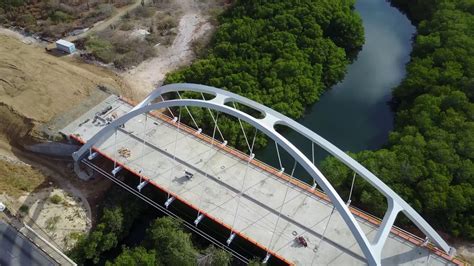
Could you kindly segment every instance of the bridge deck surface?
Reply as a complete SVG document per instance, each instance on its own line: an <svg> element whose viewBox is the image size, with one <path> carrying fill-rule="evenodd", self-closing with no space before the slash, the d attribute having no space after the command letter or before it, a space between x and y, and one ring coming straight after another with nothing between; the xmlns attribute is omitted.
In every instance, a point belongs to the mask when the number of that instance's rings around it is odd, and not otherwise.
<svg viewBox="0 0 474 266"><path fill-rule="evenodd" d="M354 265L365 264L364 256L350 231L336 210L328 222L332 209L332 205L319 197L283 180L279 177L252 165L247 166L246 162L227 152L206 142L199 138L182 130L178 132L175 126L154 117L148 117L146 133L144 130L145 114L128 121L124 128L117 131L116 140L114 135L97 147L103 152L152 180L157 184L177 194L189 203L199 208L220 221L298 265ZM395 235L391 234L386 242L382 257L382 264L387 265L445 265L449 262L425 249ZM89 139L103 127L96 124L113 113L120 116L130 110L132 106L114 97L108 99L76 120L63 130L64 134L77 134L84 140ZM371 240L375 235L378 227L359 217L359 224ZM94 114L108 106L113 108L93 124ZM124 158L116 153L115 149L125 148L131 151L130 157ZM309 245L305 248L295 241L295 236L304 236ZM193 178L189 179L184 174L185 170L194 174ZM281 206L288 187L286 202ZM243 195L238 196L243 186ZM317 251L313 248L321 243ZM282 214L280 219L278 214L281 209ZM276 222L276 232L272 238ZM324 231L324 240L320 241ZM146 143L142 145L144 136ZM172 158L176 153L176 161Z"/></svg>

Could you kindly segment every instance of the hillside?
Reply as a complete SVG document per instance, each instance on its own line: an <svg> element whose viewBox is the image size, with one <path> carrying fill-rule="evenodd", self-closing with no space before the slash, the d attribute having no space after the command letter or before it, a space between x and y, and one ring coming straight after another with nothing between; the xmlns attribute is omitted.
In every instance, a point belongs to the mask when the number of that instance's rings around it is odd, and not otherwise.
<svg viewBox="0 0 474 266"><path fill-rule="evenodd" d="M23 136L34 125L48 122L55 116L77 105L95 92L98 86L104 86L113 90L121 90L122 86L115 76L97 67L85 65L77 62L71 58L57 58L46 53L41 48L25 44L14 38L0 35L0 91L0 133L13 133L11 125Z"/></svg>
<svg viewBox="0 0 474 266"><path fill-rule="evenodd" d="M61 248L69 248L77 241L77 236L87 232L90 228L94 209L90 207L96 205L94 201L110 185L93 183L81 184L68 169L65 163L25 152L21 148L22 144L46 138L56 138L55 130L93 103L101 100L107 95L103 90L126 93L118 78L107 71L97 67L77 62L74 58L66 57L59 58L47 53L42 48L23 42L33 42L28 38L24 38L10 32L10 36L0 35L0 201L6 204L9 211L42 233L42 236L54 242ZM52 197L61 198L60 203L50 202Z"/></svg>

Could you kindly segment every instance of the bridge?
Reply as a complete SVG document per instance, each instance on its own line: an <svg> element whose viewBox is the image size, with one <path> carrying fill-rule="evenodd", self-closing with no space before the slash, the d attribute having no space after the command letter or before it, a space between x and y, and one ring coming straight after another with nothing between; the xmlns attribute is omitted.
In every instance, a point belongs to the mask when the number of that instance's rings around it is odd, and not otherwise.
<svg viewBox="0 0 474 266"><path fill-rule="evenodd" d="M113 95L65 127L61 132L83 145L73 156L80 178L87 179L99 174L108 178L151 205L174 217L181 218L169 208L175 204L182 204L193 211L193 221L183 223L191 230L230 252L238 259L247 262L250 258L238 252L234 247L239 240L243 240L263 251L262 261L278 264L315 265L327 264L338 265L388 265L397 264L458 265L463 263L454 257L454 251L426 221L407 203L377 177L349 156L315 133L291 119L267 107L241 96L212 87L194 84L171 84L160 87L136 105ZM350 205L350 199L343 199L314 163L314 154L306 154L297 148L274 128L282 125L301 134L312 148L323 148L354 171L354 178L363 178L386 197L388 207L384 216L381 220ZM276 148L280 166L275 168L257 160L253 152L257 133L266 135ZM248 152L244 153L229 146L224 133L218 125L221 118L235 120L240 127ZM393 225L399 213L403 213L426 236L422 239ZM201 225L206 221L211 221L227 231L225 241L214 236ZM193 115L196 110L208 114L211 125L207 125L211 132L205 134ZM141 191L149 186L166 195L166 199L159 203L146 195ZM294 176L295 167L302 167L311 177L311 182L306 183ZM130 173L137 179L134 186L125 183L119 176L125 172ZM280 151L290 154L294 161L291 165L282 165ZM182 122L185 116L190 121L188 125Z"/></svg>

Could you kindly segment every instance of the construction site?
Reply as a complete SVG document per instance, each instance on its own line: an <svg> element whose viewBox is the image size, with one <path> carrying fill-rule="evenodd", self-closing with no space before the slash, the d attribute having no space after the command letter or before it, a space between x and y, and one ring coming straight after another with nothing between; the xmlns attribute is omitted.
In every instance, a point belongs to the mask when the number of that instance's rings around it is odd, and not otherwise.
<svg viewBox="0 0 474 266"><path fill-rule="evenodd" d="M153 222L170 217L179 229L182 243L188 241L193 252L187 259L194 265L215 265L213 249L226 254L227 265L471 265L474 260L471 198L472 141L470 137L472 94L459 83L469 80L468 69L457 77L453 71L437 71L439 66L431 65L426 70L453 76L448 85L414 85L405 91L411 97L401 98L399 87L414 81L408 73L419 68L406 65L416 60L417 42L425 40L425 23L405 17L407 11L390 5L405 0L375 1L271 1L191 0L43 1L18 0L0 3L0 265L118 265L122 255L139 254L136 264L148 254L156 260L151 265L188 265L164 260L160 245L147 246ZM429 97L415 88L462 87L466 94L438 95L438 89ZM418 105L412 115L402 108ZM456 4L440 4L436 8L453 8ZM443 67L451 63L438 59ZM401 131L399 122L409 125ZM105 226L104 217L112 221Z"/></svg>
<svg viewBox="0 0 474 266"><path fill-rule="evenodd" d="M107 177L141 198L141 189L152 187L159 194L167 195L163 202L156 202L144 196L145 202L168 211L173 204L180 204L186 206L188 214L196 219L188 224L199 231L202 220L208 220L229 232L225 241L212 240L219 246L232 250L234 238L243 240L260 249L263 261L284 264L308 265L315 264L352 265L368 263L366 257L349 228L326 194L313 185L304 183L292 176L291 170L275 169L253 158L253 154L246 154L227 146L225 142L219 141L202 133L199 127L190 127L180 122L178 116L170 117L160 112L149 111L135 116L96 143L78 163L83 180L99 176ZM381 254L381 263L388 265L413 265L418 264L441 265L457 265L462 263L430 242L394 226L390 230ZM125 99L112 95L60 131L74 141L83 145L119 118L131 113L143 104L136 107ZM348 207L368 239L375 239L382 223L380 219L353 207ZM134 186L126 185L119 179L123 172L131 173L136 179ZM245 261L249 259L234 251L234 255ZM203 229L200 234L213 235Z"/></svg>

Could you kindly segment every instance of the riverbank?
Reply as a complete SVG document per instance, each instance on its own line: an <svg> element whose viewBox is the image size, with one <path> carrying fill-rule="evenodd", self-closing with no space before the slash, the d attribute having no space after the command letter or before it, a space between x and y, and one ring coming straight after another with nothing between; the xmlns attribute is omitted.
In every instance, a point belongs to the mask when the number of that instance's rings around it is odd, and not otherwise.
<svg viewBox="0 0 474 266"><path fill-rule="evenodd" d="M474 120L472 113L474 106L474 97L472 88L474 51L471 44L474 40L474 32L466 30L474 21L472 5L461 2L452 3L448 1L427 2L393 1L410 8L405 11L417 22L422 21L417 25L418 35L414 38L413 49L407 69L407 74L401 84L395 88L393 94L396 111L394 128L384 149L373 151L363 151L352 156L366 166L392 188L426 218L433 226L446 235L472 241L474 237L474 183L473 144ZM365 184L356 182L352 201L357 204L374 213L380 213L385 207L379 203L385 200ZM338 189L348 194L352 178L352 172L329 159L326 163L326 174L339 182ZM472 261L472 254L468 251L464 258ZM400 219L399 223L406 225L406 220ZM465 250L472 250L472 245Z"/></svg>
<svg viewBox="0 0 474 266"><path fill-rule="evenodd" d="M392 89L399 84L405 76L405 64L409 62L412 45L412 38L415 33L415 28L406 17L388 3L383 1L360 0L356 2L355 9L361 16L365 33L365 43L356 59L348 68L347 73L342 81L323 94L319 100L308 108L302 118L298 122L320 135L344 151L356 152L368 149L379 149L388 142L388 134L393 128L393 113L388 103L392 97ZM301 140L298 134L291 131L282 131L284 136L311 158L312 154L311 146ZM276 152L274 145L269 145L264 149L257 152L257 157L274 166L278 166L279 162L275 156ZM315 161L320 162L329 155L324 150L315 149ZM283 154L283 163L289 168L293 162L289 155ZM296 169L295 176L307 176L306 172L302 169Z"/></svg>
<svg viewBox="0 0 474 266"><path fill-rule="evenodd" d="M268 105L295 117L302 115L304 106L317 100L322 91L342 79L351 56L359 50L363 40L363 31L360 19L351 9L350 5L343 1L338 5L327 4L333 0L326 3L309 1L303 4L310 4L312 9L321 9L328 12L311 12L307 9L304 15L313 18L314 21L303 27L303 17L295 15L302 9L284 1L277 4L250 2L242 3L236 10L245 10L245 15L237 12L228 14L223 18L215 36L223 37L211 45L209 53L196 61L190 66L171 74L166 82L186 81L207 84L229 89L258 100L265 101ZM87 258L94 260L111 260L118 255L116 248L123 242L114 245L103 246ZM252 13L253 5L261 5L262 10L271 10L277 20L265 19L265 14L261 12ZM94 241L100 241L103 231L110 232L101 226L96 234L90 235ZM345 35L338 31L330 30L330 21L332 26L346 29L350 32ZM234 129L230 140L234 144L243 139L242 135L236 137ZM124 231L112 232L114 238L122 240L124 236ZM189 41L189 36L183 36L185 46ZM291 97L287 97L286 92L292 92ZM131 211L128 206L121 211ZM287 104L295 99L294 105ZM242 18L248 15L253 19ZM183 26L197 27L191 24ZM150 70L150 75L157 74ZM115 252L111 257L108 252ZM133 217L124 215L127 219Z"/></svg>

